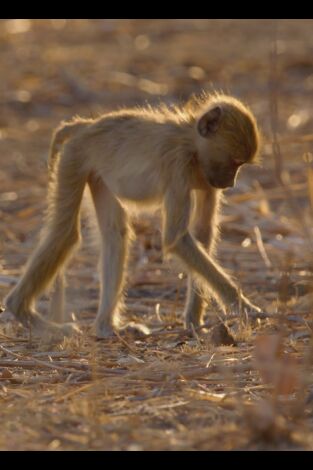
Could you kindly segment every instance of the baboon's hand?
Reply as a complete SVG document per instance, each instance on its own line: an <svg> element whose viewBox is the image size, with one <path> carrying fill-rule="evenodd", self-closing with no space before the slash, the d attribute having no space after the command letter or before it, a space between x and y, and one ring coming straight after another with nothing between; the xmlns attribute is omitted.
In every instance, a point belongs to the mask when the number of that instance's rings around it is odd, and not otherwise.
<svg viewBox="0 0 313 470"><path fill-rule="evenodd" d="M263 319L268 317L270 315L268 315L259 307L255 305L250 301L247 298L243 297L240 304L239 308L240 312L241 314L241 312L246 315L251 319L256 319L258 318Z"/></svg>
<svg viewBox="0 0 313 470"><path fill-rule="evenodd" d="M246 316L250 319L255 319L259 318L262 319L267 318L270 316L269 315L265 313L262 309L254 304L248 299L242 295L239 302L227 309L230 316L236 315L234 316L242 315Z"/></svg>

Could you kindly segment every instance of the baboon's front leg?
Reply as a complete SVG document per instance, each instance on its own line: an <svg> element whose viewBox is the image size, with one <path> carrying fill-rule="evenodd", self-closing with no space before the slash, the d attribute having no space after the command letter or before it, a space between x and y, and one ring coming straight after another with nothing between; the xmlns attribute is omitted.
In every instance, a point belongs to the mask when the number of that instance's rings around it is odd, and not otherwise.
<svg viewBox="0 0 313 470"><path fill-rule="evenodd" d="M214 243L218 229L217 222L219 199L219 191L213 188L209 188L206 190L194 190L194 205L192 215L191 226L193 234L210 255L212 255L214 248ZM184 314L186 328L192 324L196 327L201 326L204 307L204 303L196 283L193 276L189 273L188 278L186 304Z"/></svg>
<svg viewBox="0 0 313 470"><path fill-rule="evenodd" d="M127 251L128 228L127 225L126 215L120 203L107 188L102 179L92 176L89 180L89 184L96 212L101 239L100 280L100 298L98 311L94 326L97 337L102 338L112 335L114 326L118 324L119 305L121 301L124 277L124 268Z"/></svg>
<svg viewBox="0 0 313 470"><path fill-rule="evenodd" d="M260 309L252 304L247 298L240 293L236 285L226 273L204 250L201 246L191 235L188 231L190 207L190 195L179 190L171 188L167 193L165 197L164 214L164 230L163 241L165 250L178 256L185 264L191 273L205 281L211 292L223 306L227 309L231 308L239 311L240 306L259 313Z"/></svg>
<svg viewBox="0 0 313 470"><path fill-rule="evenodd" d="M244 295L240 293L238 288L221 267L208 255L200 247L188 232L180 238L172 249L173 253L179 256L192 271L199 276L209 284L212 294L216 296L217 300L227 309L233 309L239 311L240 307L257 312L261 311L258 307L254 306Z"/></svg>

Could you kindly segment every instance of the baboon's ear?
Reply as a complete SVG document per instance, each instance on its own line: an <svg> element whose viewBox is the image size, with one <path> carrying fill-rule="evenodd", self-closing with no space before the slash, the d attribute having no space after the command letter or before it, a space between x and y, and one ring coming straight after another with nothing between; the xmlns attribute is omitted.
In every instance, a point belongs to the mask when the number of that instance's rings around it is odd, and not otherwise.
<svg viewBox="0 0 313 470"><path fill-rule="evenodd" d="M202 137L207 137L218 130L219 125L222 115L222 109L220 106L216 106L207 112L200 118L198 122L197 129L199 133Z"/></svg>

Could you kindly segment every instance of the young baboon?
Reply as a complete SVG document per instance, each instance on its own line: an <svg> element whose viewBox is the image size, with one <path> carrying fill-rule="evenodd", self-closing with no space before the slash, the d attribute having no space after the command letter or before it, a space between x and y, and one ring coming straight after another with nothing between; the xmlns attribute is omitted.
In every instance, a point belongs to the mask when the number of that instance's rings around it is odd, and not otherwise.
<svg viewBox="0 0 313 470"><path fill-rule="evenodd" d="M158 205L162 207L163 223L163 252L179 256L189 273L185 318L186 326L202 324L203 301L198 289L199 283L206 285L224 309L244 308L256 314L261 310L251 303L239 290L236 285L212 257L218 224L218 208L222 189L234 186L238 171L243 164L255 162L259 151L259 134L254 116L244 104L235 98L221 94L194 96L185 106L161 106L121 110L103 115L96 119L77 119L61 125L54 134L51 147L49 166L48 212L40 243L27 264L23 276L6 298L6 306L22 323L47 328L53 333L69 334L75 325L58 323L56 308L52 321L45 319L35 310L34 301L57 278L58 296L62 298L64 264L80 240L79 216L81 202L85 185L89 184L101 236L101 282L99 307L94 327L96 335L101 338L111 335L118 324L118 316L122 293L129 232L126 202L131 201L143 206Z"/></svg>

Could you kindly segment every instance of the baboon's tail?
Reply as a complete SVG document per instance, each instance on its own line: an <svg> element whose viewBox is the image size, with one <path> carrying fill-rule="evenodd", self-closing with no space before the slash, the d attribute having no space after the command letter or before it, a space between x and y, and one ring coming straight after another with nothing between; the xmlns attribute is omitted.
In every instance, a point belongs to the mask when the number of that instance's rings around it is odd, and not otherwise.
<svg viewBox="0 0 313 470"><path fill-rule="evenodd" d="M76 134L78 130L83 129L86 125L86 121L81 120L81 121L66 122L62 122L58 128L54 131L51 142L50 146L50 150L48 160L48 165L49 175L54 174L56 159L61 150L62 146L66 140Z"/></svg>
<svg viewBox="0 0 313 470"><path fill-rule="evenodd" d="M83 150L79 142L70 141L63 146L59 158L51 162L56 168L54 181L49 184L48 195L48 207L46 223L39 243L27 265L21 280L7 298L7 307L18 317L22 320L30 312L34 299L51 284L57 274L69 257L80 238L80 228L79 213L85 185L87 181L87 173L83 168L85 159ZM55 145L61 135L63 139L69 136L69 126L62 134L56 134Z"/></svg>

